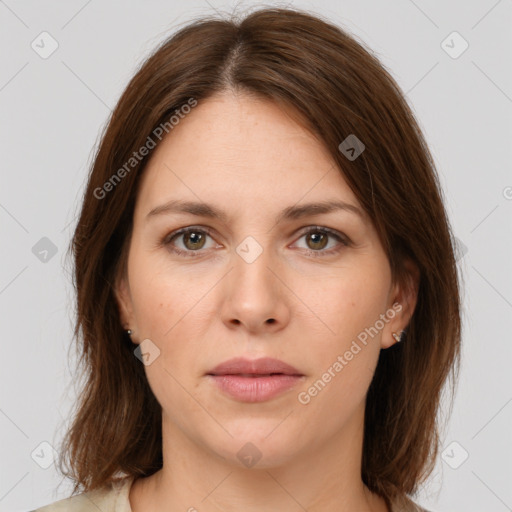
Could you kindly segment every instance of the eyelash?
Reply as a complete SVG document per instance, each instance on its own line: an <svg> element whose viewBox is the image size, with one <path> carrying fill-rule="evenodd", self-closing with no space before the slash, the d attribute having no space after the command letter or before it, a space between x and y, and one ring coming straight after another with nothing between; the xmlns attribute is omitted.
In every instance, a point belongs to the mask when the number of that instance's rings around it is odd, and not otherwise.
<svg viewBox="0 0 512 512"><path fill-rule="evenodd" d="M306 231L301 234L299 238L312 233L319 233L324 234L336 239L342 246L333 249L325 250L305 250L308 254L314 257L319 257L328 256L339 253L343 247L349 246L350 244L349 240L336 231L328 228L316 226L312 226ZM161 241L161 245L166 246L171 246L170 250L176 254L188 257L197 257L201 256L201 250L193 251L185 251L172 246L172 241L182 235L192 232L203 234L206 234L212 238L212 230L208 228L190 226L171 233L165 236Z"/></svg>

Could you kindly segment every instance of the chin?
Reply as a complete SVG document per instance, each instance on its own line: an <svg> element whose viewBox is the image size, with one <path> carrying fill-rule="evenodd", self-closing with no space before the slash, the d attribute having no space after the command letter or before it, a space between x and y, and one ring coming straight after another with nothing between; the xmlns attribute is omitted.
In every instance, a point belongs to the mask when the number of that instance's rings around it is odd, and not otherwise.
<svg viewBox="0 0 512 512"><path fill-rule="evenodd" d="M232 422L224 422L225 428L233 437L223 433L214 440L212 439L205 440L205 444L209 445L211 450L223 459L237 467L245 467L249 469L267 469L284 465L296 456L299 449L298 440L305 442L303 437L296 436L290 429L292 421L290 417L284 421L282 417L278 418L254 419L245 417Z"/></svg>

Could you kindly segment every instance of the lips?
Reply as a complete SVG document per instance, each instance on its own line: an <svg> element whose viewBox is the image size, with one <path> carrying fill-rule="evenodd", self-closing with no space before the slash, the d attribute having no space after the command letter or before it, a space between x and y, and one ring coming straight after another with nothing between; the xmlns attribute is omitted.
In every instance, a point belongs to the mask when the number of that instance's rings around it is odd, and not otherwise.
<svg viewBox="0 0 512 512"><path fill-rule="evenodd" d="M218 365L206 374L215 376L226 375L236 375L244 377L252 377L278 375L276 374L299 376L303 375L299 370L284 362L273 358L266 357L254 360L250 360L245 358L234 358L226 361Z"/></svg>
<svg viewBox="0 0 512 512"><path fill-rule="evenodd" d="M243 358L235 358L220 364L206 374L206 378L210 380L222 393L239 402L263 402L268 401L290 390L305 380L305 376L292 366L279 360L271 358L263 358L255 360L250 360Z"/></svg>

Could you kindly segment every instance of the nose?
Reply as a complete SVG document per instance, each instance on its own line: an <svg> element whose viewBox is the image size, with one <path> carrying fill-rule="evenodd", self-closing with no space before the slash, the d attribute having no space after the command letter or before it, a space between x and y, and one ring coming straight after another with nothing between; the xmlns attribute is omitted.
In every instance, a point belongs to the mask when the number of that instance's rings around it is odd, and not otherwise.
<svg viewBox="0 0 512 512"><path fill-rule="evenodd" d="M289 303L292 294L285 284L286 280L275 259L271 257L270 250L264 249L262 253L253 261L245 259L236 252L233 253L233 267L224 280L223 299L221 311L222 320L230 329L237 328L244 328L249 332L254 334L269 332L275 332L282 329L288 324L290 317L290 310Z"/></svg>

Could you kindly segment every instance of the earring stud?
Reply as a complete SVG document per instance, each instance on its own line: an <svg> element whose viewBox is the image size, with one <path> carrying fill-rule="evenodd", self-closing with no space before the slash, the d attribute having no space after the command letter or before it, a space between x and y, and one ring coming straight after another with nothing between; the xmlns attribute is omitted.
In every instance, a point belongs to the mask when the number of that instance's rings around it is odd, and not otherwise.
<svg viewBox="0 0 512 512"><path fill-rule="evenodd" d="M393 331L392 335L397 343L399 343L401 340L401 334L403 333L398 334L394 332Z"/></svg>
<svg viewBox="0 0 512 512"><path fill-rule="evenodd" d="M127 329L129 330L126 330L126 333L130 336L131 336L133 332L131 329Z"/></svg>

